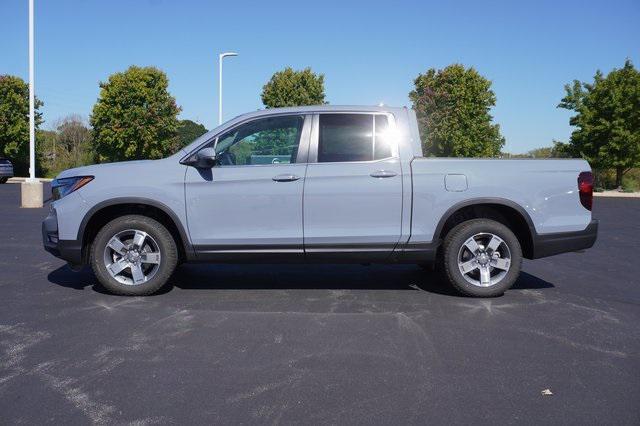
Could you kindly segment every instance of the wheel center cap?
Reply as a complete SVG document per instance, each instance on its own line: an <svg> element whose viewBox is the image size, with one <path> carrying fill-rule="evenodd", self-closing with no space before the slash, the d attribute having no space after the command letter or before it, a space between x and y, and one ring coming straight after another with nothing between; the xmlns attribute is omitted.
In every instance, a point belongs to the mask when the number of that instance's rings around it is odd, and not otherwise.
<svg viewBox="0 0 640 426"><path fill-rule="evenodd" d="M136 262L139 260L140 256L140 254L136 251L129 251L126 255L126 257L127 261L132 262Z"/></svg>
<svg viewBox="0 0 640 426"><path fill-rule="evenodd" d="M479 265L480 263L483 267L484 266L488 264L490 259L486 253L481 253L477 258Z"/></svg>

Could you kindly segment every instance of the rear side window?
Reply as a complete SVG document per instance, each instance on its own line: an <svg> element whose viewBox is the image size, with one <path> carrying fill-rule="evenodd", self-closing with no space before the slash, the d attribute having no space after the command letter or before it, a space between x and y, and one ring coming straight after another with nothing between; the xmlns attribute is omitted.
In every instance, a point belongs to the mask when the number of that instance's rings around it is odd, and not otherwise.
<svg viewBox="0 0 640 426"><path fill-rule="evenodd" d="M381 115L374 115L375 124L375 135L373 143L374 143L374 159L381 159L391 157L392 155L391 139L389 129L388 120L387 116Z"/></svg>
<svg viewBox="0 0 640 426"><path fill-rule="evenodd" d="M388 128L387 117L383 115L363 114L320 114L319 121L318 162L334 162L367 161L390 157L392 151L385 135Z"/></svg>

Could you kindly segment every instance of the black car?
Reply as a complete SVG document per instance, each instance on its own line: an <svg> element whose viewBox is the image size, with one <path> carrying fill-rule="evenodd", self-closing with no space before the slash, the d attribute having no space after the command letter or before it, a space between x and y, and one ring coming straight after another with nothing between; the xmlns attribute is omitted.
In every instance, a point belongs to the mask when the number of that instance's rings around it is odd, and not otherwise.
<svg viewBox="0 0 640 426"><path fill-rule="evenodd" d="M0 184L3 184L7 182L9 178L13 177L14 176L13 167L12 163L7 159L3 158L0 158Z"/></svg>

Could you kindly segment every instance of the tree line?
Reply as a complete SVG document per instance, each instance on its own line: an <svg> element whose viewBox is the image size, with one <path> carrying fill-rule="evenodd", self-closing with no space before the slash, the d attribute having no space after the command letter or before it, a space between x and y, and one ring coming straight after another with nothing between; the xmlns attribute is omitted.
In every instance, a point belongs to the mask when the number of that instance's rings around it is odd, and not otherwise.
<svg viewBox="0 0 640 426"><path fill-rule="evenodd" d="M640 165L640 74L628 59L622 68L612 70L607 76L597 70L592 82L574 81L563 88L565 93L556 107L574 111L569 123L575 128L568 142L554 141L552 146L535 149L524 155L512 156L502 151L506 141L490 113L496 102L491 81L472 68L456 63L439 70L432 68L416 77L409 98L418 118L425 155L432 156L469 157L582 157L591 163L601 184L619 187L625 185L625 176ZM37 159L39 174L52 175L66 168L92 163L163 157L169 155L207 131L203 125L190 120L178 119L181 108L168 90L168 79L165 73L154 67L131 66L126 71L113 73L105 82L99 83L100 93L87 123L78 115L71 115L59 121L52 130L37 130ZM0 75L0 156L8 157L14 162L17 172L24 174L28 168L28 85L16 76ZM324 75L313 72L310 68L297 71L289 67L275 73L263 87L261 98L266 108L325 104ZM36 126L40 128L42 100L36 99Z"/></svg>

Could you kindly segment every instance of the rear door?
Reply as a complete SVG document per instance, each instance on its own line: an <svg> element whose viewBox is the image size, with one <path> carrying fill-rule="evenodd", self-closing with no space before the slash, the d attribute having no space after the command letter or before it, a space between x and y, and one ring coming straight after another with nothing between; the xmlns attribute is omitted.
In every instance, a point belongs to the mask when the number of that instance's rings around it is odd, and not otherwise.
<svg viewBox="0 0 640 426"><path fill-rule="evenodd" d="M402 193L402 172L397 143L393 136L395 127L393 116L389 114L355 113L321 113L315 115L304 192L303 212L304 216L304 243L306 256L310 260L325 259L335 261L368 261L383 260L391 254L401 235Z"/></svg>

